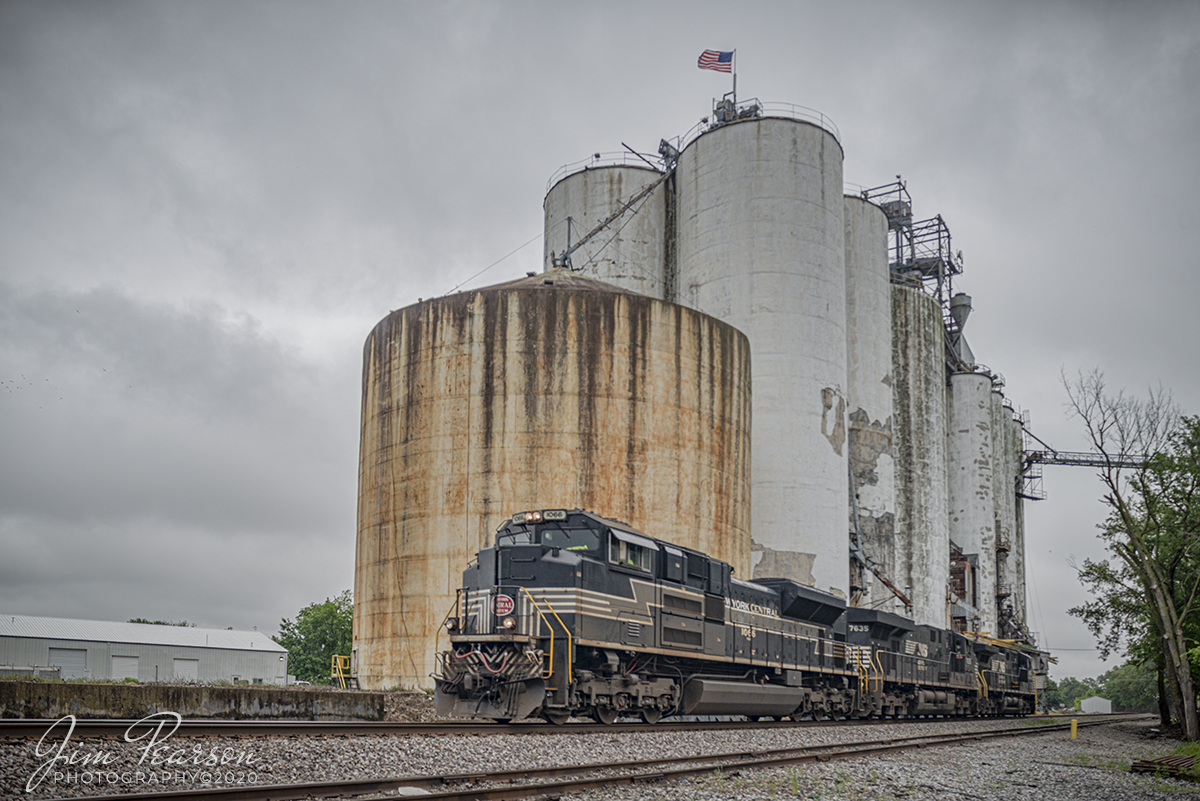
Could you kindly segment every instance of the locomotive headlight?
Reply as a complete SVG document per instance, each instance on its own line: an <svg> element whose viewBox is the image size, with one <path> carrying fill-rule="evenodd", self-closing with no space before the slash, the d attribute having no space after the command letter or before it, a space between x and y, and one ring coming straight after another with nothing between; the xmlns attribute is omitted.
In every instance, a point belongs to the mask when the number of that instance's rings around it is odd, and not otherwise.
<svg viewBox="0 0 1200 801"><path fill-rule="evenodd" d="M451 618L446 621L445 624L446 629L451 632L455 631L458 627L456 619Z"/></svg>
<svg viewBox="0 0 1200 801"><path fill-rule="evenodd" d="M512 617L506 617L502 623L503 628L511 630L515 627L516 623L515 619Z"/></svg>
<svg viewBox="0 0 1200 801"><path fill-rule="evenodd" d="M525 514L525 522L530 522L534 523L541 522L542 516L540 512L529 512Z"/></svg>

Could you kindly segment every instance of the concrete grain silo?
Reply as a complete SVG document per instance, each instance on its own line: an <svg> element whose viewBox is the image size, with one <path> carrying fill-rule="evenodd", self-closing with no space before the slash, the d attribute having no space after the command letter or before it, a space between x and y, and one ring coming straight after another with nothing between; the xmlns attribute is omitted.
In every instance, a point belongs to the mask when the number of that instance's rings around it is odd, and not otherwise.
<svg viewBox="0 0 1200 801"><path fill-rule="evenodd" d="M685 146L675 171L678 301L728 322L749 336L754 363L753 498L753 576L784 576L846 597L848 588L846 381L846 299L841 146L832 132L804 120L776 117L750 117L711 128Z"/></svg>
<svg viewBox="0 0 1200 801"><path fill-rule="evenodd" d="M907 581L896 581L895 491L893 447L892 302L887 250L888 220L882 208L858 196L848 196L844 198L847 352L847 447L850 481L850 529L856 533L865 556L902 590ZM866 593L861 602L874 608L904 614L905 606L874 574L863 570L861 576Z"/></svg>
<svg viewBox="0 0 1200 801"><path fill-rule="evenodd" d="M671 300L664 272L667 245L666 216L669 194L665 181L607 228L571 255L572 268L600 280L652 297ZM580 239L636 195L641 190L661 177L661 173L647 168L624 165L584 168L557 181L549 191L544 202L544 264L547 270L554 266L554 258Z"/></svg>
<svg viewBox="0 0 1200 801"><path fill-rule="evenodd" d="M912 616L916 623L948 627L946 588L950 562L947 484L947 424L944 327L941 308L936 299L915 287L896 285L891 288L893 331L893 377L896 531L895 561L896 583L908 586L913 603Z"/></svg>
<svg viewBox="0 0 1200 801"><path fill-rule="evenodd" d="M1017 475L1013 476L1014 498L1013 530L1009 560L1013 607L1018 620L1027 623L1026 613L1027 609L1025 569L1025 536L1023 499L1015 493L1024 455L1023 425L1020 419L1010 418L1008 422L1010 442L1009 446L1015 455Z"/></svg>
<svg viewBox="0 0 1200 801"><path fill-rule="evenodd" d="M1015 478L1018 472L1018 455L1012 448L1011 426L1012 414L1000 389L995 386L991 396L991 424L993 463L992 489L995 512L995 546L996 580L994 596L986 601L997 607L997 614L1006 605L1011 604L1013 590L1012 555L1012 542L1016 528L1015 509ZM998 636L1008 636L1001 626L992 630Z"/></svg>
<svg viewBox="0 0 1200 801"><path fill-rule="evenodd" d="M749 566L749 501L750 350L745 335L710 316L557 269L543 275L427 301L391 313L375 327L365 344L355 588L354 631L356 672L363 687L430 686L436 634L454 599L463 569L509 514L530 509L580 507L625 521L653 535L712 554L746 576Z"/></svg>
<svg viewBox="0 0 1200 801"><path fill-rule="evenodd" d="M996 593L996 511L993 482L996 457L993 450L992 423L992 379L987 373L959 372L950 376L948 440L948 486L950 537L966 554L976 554L978 559L976 604L979 617L979 630L995 633L997 624Z"/></svg>

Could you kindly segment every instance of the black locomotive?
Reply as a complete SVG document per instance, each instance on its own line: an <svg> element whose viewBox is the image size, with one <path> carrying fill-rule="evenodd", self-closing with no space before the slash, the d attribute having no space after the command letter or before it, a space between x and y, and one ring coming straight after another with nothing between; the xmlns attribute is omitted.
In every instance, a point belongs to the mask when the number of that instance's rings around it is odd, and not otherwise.
<svg viewBox="0 0 1200 801"><path fill-rule="evenodd" d="M456 606L444 622L452 645L437 656L436 695L439 715L504 720L540 716L557 724L579 715L610 723L620 716L637 715L652 724L665 715L732 715L779 718L938 715L1023 715L1034 711L1036 701L1032 660L1038 653L1008 643L920 625L895 614L847 606L843 600L787 579L738 580L726 562L645 535L622 523L580 510L548 510L517 514L498 529L495 546L481 551L466 570Z"/></svg>

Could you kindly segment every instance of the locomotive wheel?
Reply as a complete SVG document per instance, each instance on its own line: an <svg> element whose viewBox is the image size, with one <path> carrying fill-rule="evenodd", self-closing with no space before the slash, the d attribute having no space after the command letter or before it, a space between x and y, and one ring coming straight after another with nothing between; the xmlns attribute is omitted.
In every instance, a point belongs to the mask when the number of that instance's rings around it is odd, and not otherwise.
<svg viewBox="0 0 1200 801"><path fill-rule="evenodd" d="M616 720L618 716L618 711L613 707L607 706L602 707L598 706L593 708L592 714L595 720L605 725L612 725Z"/></svg>
<svg viewBox="0 0 1200 801"><path fill-rule="evenodd" d="M643 707L640 712L641 718L645 723L653 725L657 723L662 718L662 711L655 707Z"/></svg>
<svg viewBox="0 0 1200 801"><path fill-rule="evenodd" d="M566 724L571 716L569 712L543 712L542 717L550 723L557 726L561 726Z"/></svg>

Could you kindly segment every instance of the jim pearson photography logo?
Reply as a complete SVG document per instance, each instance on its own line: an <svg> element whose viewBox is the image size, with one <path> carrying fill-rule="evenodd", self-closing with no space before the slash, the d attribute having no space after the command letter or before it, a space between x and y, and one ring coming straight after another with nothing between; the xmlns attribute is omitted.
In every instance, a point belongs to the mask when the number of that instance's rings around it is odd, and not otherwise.
<svg viewBox="0 0 1200 801"><path fill-rule="evenodd" d="M35 757L43 760L29 778L25 790L32 793L47 780L53 784L102 785L218 785L257 784L258 777L253 767L258 761L252 751L195 744L189 748L166 744L182 723L182 716L173 712L161 712L143 718L131 724L123 734L124 743L135 746L131 755L102 747L87 750L71 741L76 725L76 716L67 715L52 724L35 746Z"/></svg>

